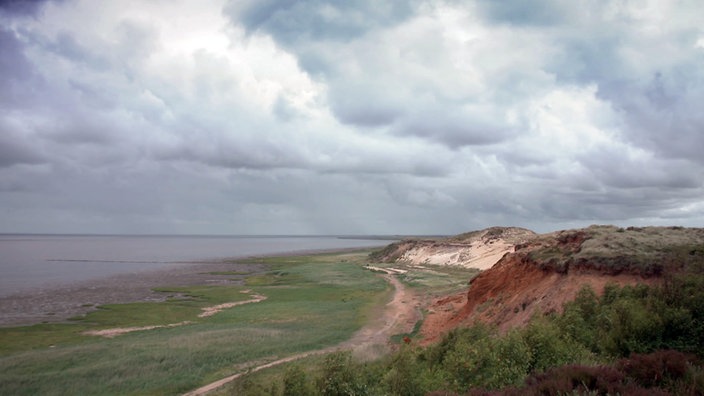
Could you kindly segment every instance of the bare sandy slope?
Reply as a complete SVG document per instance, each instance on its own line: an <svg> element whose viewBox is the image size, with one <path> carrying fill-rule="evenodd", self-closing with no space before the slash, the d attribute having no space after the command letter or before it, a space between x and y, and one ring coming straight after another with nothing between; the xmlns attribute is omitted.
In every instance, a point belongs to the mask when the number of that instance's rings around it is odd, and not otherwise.
<svg viewBox="0 0 704 396"><path fill-rule="evenodd" d="M389 339L392 335L411 331L420 316L417 306L419 300L393 275L388 273L382 276L394 287L393 297L380 315L354 334L352 338L336 346L318 350L302 353L259 365L247 371L235 374L209 384L187 393L183 396L191 396L204 395L224 385L241 377L249 372L254 372L314 355L329 353L340 350L352 350L354 356L360 359L373 359L388 351L388 345Z"/></svg>
<svg viewBox="0 0 704 396"><path fill-rule="evenodd" d="M412 248L403 254L398 260L416 265L456 265L468 268L474 268L482 270L490 268L503 257L506 253L513 252L515 246L502 239L495 239L488 242L479 241L471 244L449 244L451 243L420 245Z"/></svg>
<svg viewBox="0 0 704 396"><path fill-rule="evenodd" d="M482 270L490 268L506 254L514 251L516 246L524 243L537 235L533 231L516 227L492 227L483 230L475 231L447 238L429 239L409 239L391 244L377 254L374 259L386 263L401 262L412 265L460 266Z"/></svg>

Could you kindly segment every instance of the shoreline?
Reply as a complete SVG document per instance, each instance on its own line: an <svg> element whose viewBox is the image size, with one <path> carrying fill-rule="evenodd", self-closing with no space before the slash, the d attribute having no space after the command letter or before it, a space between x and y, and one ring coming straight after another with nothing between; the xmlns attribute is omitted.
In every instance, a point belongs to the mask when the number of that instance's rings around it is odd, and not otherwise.
<svg viewBox="0 0 704 396"><path fill-rule="evenodd" d="M341 254L369 250L375 247L349 248L311 249L241 257L236 257L212 261L196 261L189 263L181 263L173 267L127 273L58 285L51 285L29 289L5 296L0 297L0 327L11 327L28 326L45 323L64 323L71 318L96 310L99 305L139 302L154 302L163 301L167 298L166 294L153 291L156 287L172 287L202 285L241 285L246 277L266 271L266 264L247 262L268 257L291 257L322 254ZM225 272L236 271L245 273L240 275L213 275L212 272Z"/></svg>

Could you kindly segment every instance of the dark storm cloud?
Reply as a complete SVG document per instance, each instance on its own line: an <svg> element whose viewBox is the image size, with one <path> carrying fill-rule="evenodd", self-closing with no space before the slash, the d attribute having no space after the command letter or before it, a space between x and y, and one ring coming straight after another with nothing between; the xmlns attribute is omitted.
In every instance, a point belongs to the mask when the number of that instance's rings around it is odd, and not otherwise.
<svg viewBox="0 0 704 396"><path fill-rule="evenodd" d="M576 11L574 6L562 1L556 0L530 0L508 1L479 0L477 3L482 13L488 20L513 25L527 25L548 26L561 24L565 22L569 15Z"/></svg>
<svg viewBox="0 0 704 396"><path fill-rule="evenodd" d="M262 30L274 36L278 41L289 45L304 41L315 40L347 41L364 34L371 29L382 27L386 28L409 16L413 10L411 1L393 1L381 2L370 0L339 1L329 0L286 0L244 1L234 0L225 8L225 12L236 15L236 20L242 23L250 31Z"/></svg>
<svg viewBox="0 0 704 396"><path fill-rule="evenodd" d="M443 78L433 74L442 72L434 66L446 67L454 55L445 53L444 43L436 35L442 34L442 26L420 26L428 32L411 32L418 37L405 37L400 33L392 33L402 42L385 44L368 36L387 34L410 19L418 18L419 2L405 2L380 3L365 1L346 3L319 1L300 2L255 2L249 3L233 2L225 9L234 23L243 23L248 30L271 35L277 42L297 55L299 66L327 85L329 102L334 115L340 122L354 127L375 128L375 133L383 133L385 129L393 135L424 138L453 148L468 145L495 143L503 140L515 132L516 125L505 121L503 114L482 108L475 102L488 100L474 97L471 93L447 92L454 89L448 79L447 87L441 87L436 83ZM492 83L496 90L489 95L505 95L511 100L511 94L521 73L512 72ZM477 109L467 110L468 105ZM463 73L460 69L452 73ZM506 94L499 92L505 88Z"/></svg>
<svg viewBox="0 0 704 396"><path fill-rule="evenodd" d="M624 113L629 128L626 131L634 144L647 148L669 158L686 158L704 165L704 159L700 148L704 146L704 114L698 110L704 97L704 71L695 65L704 63L704 56L699 56L698 62L693 62L684 69L681 64L665 72L655 72L651 75L643 78L643 82L631 82L621 85L620 89L604 89L601 94L610 100L616 108Z"/></svg>
<svg viewBox="0 0 704 396"><path fill-rule="evenodd" d="M38 164L46 161L43 157L33 146L35 143L27 141L28 140L14 133L10 126L0 123L0 168L21 164Z"/></svg>
<svg viewBox="0 0 704 396"><path fill-rule="evenodd" d="M23 45L12 31L4 28L0 27L0 92L0 104L7 108L13 107L17 104L31 100L33 93L28 91L28 85L30 89L37 87L38 80L32 83L28 80L36 80L37 77L34 72L34 67L27 59L23 50Z"/></svg>
<svg viewBox="0 0 704 396"><path fill-rule="evenodd" d="M0 8L0 217L0 231L246 233L450 233L496 225L523 225L540 231L607 222L704 224L704 133L704 85L704 13L697 2L638 2L476 1L209 1L195 3L186 1L124 3L85 1L17 3Z"/></svg>
<svg viewBox="0 0 704 396"><path fill-rule="evenodd" d="M51 0L2 0L0 3L0 12L7 13L13 15L28 16L32 16L36 14L43 4Z"/></svg>
<svg viewBox="0 0 704 396"><path fill-rule="evenodd" d="M78 43L74 37L71 34L64 32L58 34L54 41L40 43L45 49L52 52L61 57L68 59L73 62L77 62L96 69L106 69L109 65L109 61L96 53Z"/></svg>
<svg viewBox="0 0 704 396"><path fill-rule="evenodd" d="M481 8L487 17L498 22L518 26L526 25L535 30L558 29L559 33L552 38L560 49L545 67L561 82L572 84L596 84L598 97L610 103L623 117L627 127L624 132L632 143L671 158L685 157L698 162L703 158L695 147L704 147L704 116L696 109L704 98L704 69L698 66L704 62L704 52L697 42L702 36L701 28L696 24L677 26L676 22L661 15L650 16L663 18L647 28L636 26L643 17L633 17L628 10L618 10L610 1L590 4L581 14L561 2L501 2L481 1ZM697 7L695 3L685 1L678 13L681 17L687 14L686 7ZM665 28L664 24L673 24L673 29Z"/></svg>
<svg viewBox="0 0 704 396"><path fill-rule="evenodd" d="M377 98L374 100L366 100L364 99L368 92L370 87L364 87L362 83L357 86L345 89L336 89L331 93L330 97L332 109L337 117L342 123L364 127L385 126L393 123L396 119L402 115L403 111L401 103L394 103L392 98Z"/></svg>
<svg viewBox="0 0 704 396"><path fill-rule="evenodd" d="M268 170L282 168L302 168L305 164L304 160L295 156L287 150L274 146L258 143L242 144L221 142L213 145L185 146L180 146L175 150L164 153L158 158L166 160L195 162L212 166L233 169Z"/></svg>
<svg viewBox="0 0 704 396"><path fill-rule="evenodd" d="M23 47L13 32L4 28L0 28L0 72L2 76L2 81L18 79L25 79L31 75L31 67L23 53Z"/></svg>
<svg viewBox="0 0 704 396"><path fill-rule="evenodd" d="M440 109L429 110L419 110L417 114L410 115L399 125L394 129L394 133L403 136L417 136L438 142L452 148L498 143L505 140L514 133L509 126L501 122L500 118L493 119L482 114L448 114Z"/></svg>

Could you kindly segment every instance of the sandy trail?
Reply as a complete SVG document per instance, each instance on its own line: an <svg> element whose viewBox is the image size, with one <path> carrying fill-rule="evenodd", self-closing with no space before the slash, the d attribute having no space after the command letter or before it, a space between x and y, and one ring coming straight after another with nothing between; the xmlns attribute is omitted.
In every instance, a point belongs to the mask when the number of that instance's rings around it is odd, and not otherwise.
<svg viewBox="0 0 704 396"><path fill-rule="evenodd" d="M120 335L132 332L141 331L153 330L154 329L175 327L190 324L194 322L188 321L182 321L184 322L175 323L164 325L156 325L136 327L112 328L100 330L91 330L81 333L87 335L100 336L106 338L113 338Z"/></svg>
<svg viewBox="0 0 704 396"><path fill-rule="evenodd" d="M222 311L222 310L246 304L253 303L257 303L265 300L267 297L262 295L256 294L251 294L252 299L243 301L225 303L209 307L202 308L202 313L198 315L199 318L208 317L216 314ZM243 293L247 293L250 291L243 291Z"/></svg>
<svg viewBox="0 0 704 396"><path fill-rule="evenodd" d="M187 393L182 396L197 396L204 395L219 388L224 385L247 374L314 355L324 354L342 350L353 349L353 353L359 358L373 359L377 357L387 349L389 339L392 335L405 332L410 332L415 324L420 318L420 314L416 306L416 299L396 277L388 273L381 276L395 288L392 300L386 304L384 311L381 316L370 322L356 333L350 339L335 346L319 350L310 351L280 359L255 367L245 372L235 374L211 383Z"/></svg>
<svg viewBox="0 0 704 396"><path fill-rule="evenodd" d="M81 333L86 335L101 336L107 338L112 338L124 334L137 331L144 331L162 328L176 327L193 323L192 321L182 321L182 322L163 325L156 325L137 327L112 328L99 330L91 330ZM198 315L199 318L207 317L215 315L223 310L237 306L264 301L268 297L257 294L252 294L250 300L239 301L235 302L230 302L202 308L203 312ZM245 290L241 293L247 293L252 292L249 290Z"/></svg>

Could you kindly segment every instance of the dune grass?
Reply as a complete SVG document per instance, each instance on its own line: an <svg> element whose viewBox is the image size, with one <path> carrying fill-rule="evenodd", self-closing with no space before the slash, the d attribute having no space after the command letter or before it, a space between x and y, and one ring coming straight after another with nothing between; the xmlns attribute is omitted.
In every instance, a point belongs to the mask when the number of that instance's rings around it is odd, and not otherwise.
<svg viewBox="0 0 704 396"><path fill-rule="evenodd" d="M174 296L164 302L109 305L71 323L0 329L0 394L26 395L79 394L173 394L182 393L235 372L248 362L272 360L292 354L334 345L348 338L365 322L367 313L386 298L389 288L384 281L360 266L367 252L357 254L281 257L255 260L268 265L268 272L248 278L246 286L205 286L159 289ZM133 332L109 339L81 334L87 330L129 326L162 325L187 321L192 323L180 326ZM235 307L206 318L196 317L203 307L251 298L249 292L267 296L265 301Z"/></svg>

